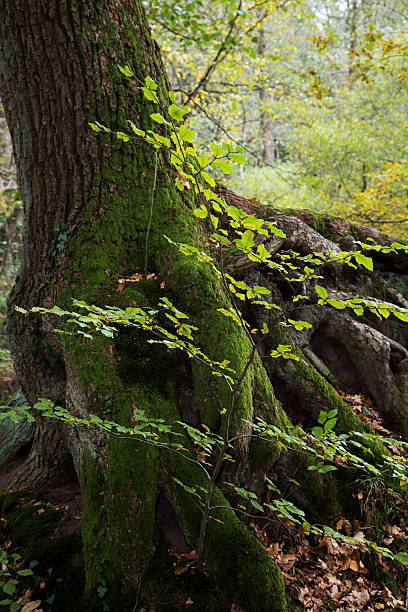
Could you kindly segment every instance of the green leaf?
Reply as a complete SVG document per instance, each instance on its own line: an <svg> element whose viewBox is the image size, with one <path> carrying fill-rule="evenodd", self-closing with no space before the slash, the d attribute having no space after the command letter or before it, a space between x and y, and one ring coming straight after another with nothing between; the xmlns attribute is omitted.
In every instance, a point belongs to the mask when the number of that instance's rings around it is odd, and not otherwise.
<svg viewBox="0 0 408 612"><path fill-rule="evenodd" d="M15 311L25 314L28 314L28 311L25 309L21 307L17 306L15 306Z"/></svg>
<svg viewBox="0 0 408 612"><path fill-rule="evenodd" d="M297 331L301 331L306 328L312 328L312 324L308 322L300 320L296 320L288 319L288 323L294 327Z"/></svg>
<svg viewBox="0 0 408 612"><path fill-rule="evenodd" d="M124 66L122 66L118 65L118 68L123 75L127 77L129 77L134 76L128 65Z"/></svg>
<svg viewBox="0 0 408 612"><path fill-rule="evenodd" d="M192 143L194 138L195 134L193 131L188 129L185 125L181 125L177 130L177 134L180 140Z"/></svg>
<svg viewBox="0 0 408 612"><path fill-rule="evenodd" d="M49 311L50 314L55 314L59 316L70 315L71 313L67 311L62 310L62 309L55 305Z"/></svg>
<svg viewBox="0 0 408 612"><path fill-rule="evenodd" d="M33 575L33 571L30 569L24 569L17 572L18 575L23 576Z"/></svg>
<svg viewBox="0 0 408 612"><path fill-rule="evenodd" d="M110 330L101 328L100 331L103 335L112 338L113 336L113 332Z"/></svg>
<svg viewBox="0 0 408 612"><path fill-rule="evenodd" d="M229 310L222 308L217 308L217 311L227 317L231 317L234 321L240 325L241 325L241 322L236 312L233 308L230 308Z"/></svg>
<svg viewBox="0 0 408 612"><path fill-rule="evenodd" d="M328 472L337 470L338 469L334 466L330 465L324 465L318 469L318 472L323 474Z"/></svg>
<svg viewBox="0 0 408 612"><path fill-rule="evenodd" d="M186 107L180 107L174 104L171 104L168 109L169 116L176 120L181 121L183 120L183 115L189 112L189 109Z"/></svg>
<svg viewBox="0 0 408 612"><path fill-rule="evenodd" d="M89 123L90 126L93 130L98 132L103 131L107 133L111 133L111 130L98 122L92 122L94 123Z"/></svg>
<svg viewBox="0 0 408 612"><path fill-rule="evenodd" d="M154 80L153 80L148 76L146 76L145 79L145 83L147 87L151 90L156 91L158 87Z"/></svg>
<svg viewBox="0 0 408 612"><path fill-rule="evenodd" d="M12 579L3 585L3 591L8 594L12 596L15 592L18 581L14 579Z"/></svg>
<svg viewBox="0 0 408 612"><path fill-rule="evenodd" d="M176 177L175 182L176 187L181 191L184 191L184 187L185 188L183 184L180 180L180 179Z"/></svg>
<svg viewBox="0 0 408 612"><path fill-rule="evenodd" d="M102 585L99 585L97 588L97 592L100 599L102 599L105 595L108 590L108 588Z"/></svg>
<svg viewBox="0 0 408 612"><path fill-rule="evenodd" d="M216 166L225 174L232 174L233 170L231 163L226 159L217 159L212 162L212 166Z"/></svg>
<svg viewBox="0 0 408 612"><path fill-rule="evenodd" d="M154 91L150 91L147 87L142 87L142 91L146 99L153 102L158 103L158 99L156 94Z"/></svg>
<svg viewBox="0 0 408 612"><path fill-rule="evenodd" d="M250 230L246 230L242 235L240 239L236 240L236 245L245 249L249 249L253 247L254 245L254 234L255 233Z"/></svg>
<svg viewBox="0 0 408 612"><path fill-rule="evenodd" d="M399 552L394 555L394 558L398 561L404 564L408 564L408 553L404 552Z"/></svg>
<svg viewBox="0 0 408 612"><path fill-rule="evenodd" d="M246 164L247 162L245 156L239 153L230 153L229 156L232 160L239 164Z"/></svg>
<svg viewBox="0 0 408 612"><path fill-rule="evenodd" d="M250 500L250 501L253 507L262 512L264 512L264 508L256 501L253 499Z"/></svg>
<svg viewBox="0 0 408 612"><path fill-rule="evenodd" d="M144 137L146 134L146 132L136 127L134 123L129 120L128 121L128 122L133 132L138 136Z"/></svg>
<svg viewBox="0 0 408 612"><path fill-rule="evenodd" d="M160 124L166 124L168 123L166 119L159 113L151 113L150 116L152 120Z"/></svg>
<svg viewBox="0 0 408 612"><path fill-rule="evenodd" d="M229 239L224 236L220 235L221 234L214 233L213 235L212 233L212 238L216 240L222 244L226 245L230 245L231 243Z"/></svg>
<svg viewBox="0 0 408 612"><path fill-rule="evenodd" d="M201 174L202 178L212 187L215 187L216 183L214 179L205 171L202 171Z"/></svg>
<svg viewBox="0 0 408 612"><path fill-rule="evenodd" d="M266 260L271 258L271 255L267 250L264 245L264 244L261 243L257 248L257 253L262 260Z"/></svg>
<svg viewBox="0 0 408 612"><path fill-rule="evenodd" d="M356 252L354 255L355 259L357 263L362 265L367 269L371 271L373 270L373 263L372 258L368 257L364 255L360 252Z"/></svg>
<svg viewBox="0 0 408 612"><path fill-rule="evenodd" d="M330 419L325 423L324 428L325 432L331 431L333 429L337 422L337 418L333 418L331 419Z"/></svg>
<svg viewBox="0 0 408 612"><path fill-rule="evenodd" d="M225 151L218 145L215 143L211 143L209 146L210 149L214 156L215 157L220 157L224 155L225 155Z"/></svg>
<svg viewBox="0 0 408 612"><path fill-rule="evenodd" d="M207 217L208 213L207 209L203 206L202 207L194 209L193 212L194 215L199 218L203 219Z"/></svg>
<svg viewBox="0 0 408 612"><path fill-rule="evenodd" d="M403 321L408 321L408 311L406 312L405 312L394 310L393 312L394 316Z"/></svg>
<svg viewBox="0 0 408 612"><path fill-rule="evenodd" d="M127 142L130 140L129 136L124 133L119 131L120 132L116 132L117 139L122 141Z"/></svg>
<svg viewBox="0 0 408 612"><path fill-rule="evenodd" d="M327 303L337 309L341 310L346 308L346 304L344 302L331 298L327 300Z"/></svg>
<svg viewBox="0 0 408 612"><path fill-rule="evenodd" d="M317 285L316 284L315 289L316 293L324 300L326 300L328 296L327 290L324 287Z"/></svg>
<svg viewBox="0 0 408 612"><path fill-rule="evenodd" d="M169 138L159 135L161 134L153 133L155 140L161 144L163 144L166 148L170 149L170 142Z"/></svg>
<svg viewBox="0 0 408 612"><path fill-rule="evenodd" d="M268 227L271 232L275 235L282 238L286 238L286 234L272 223L268 223Z"/></svg>
<svg viewBox="0 0 408 612"><path fill-rule="evenodd" d="M310 533L311 527L310 523L307 521L303 521L302 524L303 531L304 531L306 535Z"/></svg>
<svg viewBox="0 0 408 612"><path fill-rule="evenodd" d="M312 429L312 435L315 437L322 437L323 435L323 428L317 426Z"/></svg>

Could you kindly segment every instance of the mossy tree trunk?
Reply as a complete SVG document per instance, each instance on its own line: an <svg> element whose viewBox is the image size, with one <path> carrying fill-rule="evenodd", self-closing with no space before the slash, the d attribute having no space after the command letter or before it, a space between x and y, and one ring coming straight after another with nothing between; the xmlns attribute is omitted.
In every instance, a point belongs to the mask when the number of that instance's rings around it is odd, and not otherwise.
<svg viewBox="0 0 408 612"><path fill-rule="evenodd" d="M91 341L55 334L52 318L22 316L13 307L51 306L55 304L69 308L72 297L102 306L155 305L163 289L199 328L198 341L213 359L229 359L236 372L242 372L251 350L249 342L239 328L216 311L229 303L221 284L208 268L172 249L165 238L202 246L207 235L191 213L191 202L174 188L173 174L166 157L139 142L120 143L115 137L94 135L88 122L96 121L125 132L128 118L143 129L150 129L153 107L145 99L136 80L125 79L116 66L128 64L140 82L149 74L159 85L159 96L166 101L166 79L159 53L151 37L142 3L123 0L48 0L11 0L2 6L0 25L0 89L12 136L25 208L24 251L22 266L9 300L9 328L12 351L23 392L30 402L45 396L81 417L91 413L129 425L137 408L171 423L181 419L195 425L206 424L216 431L220 426L220 410L227 400L227 390L203 368L161 348L148 345L142 333L121 333L113 340L99 337ZM126 440L108 439L90 429L57 429L40 421L31 452L13 485L39 487L63 479L71 456L81 481L84 505L83 534L88 603L98 611L97 587L105 581L110 609L166 609L166 590L156 572L163 562L162 551L170 544L183 551L197 546L201 514L191 499L172 479L205 487L206 481L198 465L169 452ZM321 409L338 408L340 425L344 430L364 428L358 418L335 391L331 383L371 395L390 427L407 433L407 335L397 323L384 326L369 317L360 322L344 313L333 316L329 309L319 307L312 301L301 313L287 309L287 315L312 321L312 329L293 338L285 337L275 321L269 321L276 343L297 342L300 362L265 361L257 355L241 387L231 424L236 433L250 434L254 414L285 429L292 421L311 425ZM304 461L242 435L234 450L235 463L221 476L212 502L223 507L208 524L204 554L214 589L212 600L200 609L230 609L234 602L248 612L264 610L280 612L287 609L281 574L257 540L229 508L222 486L223 480L232 480L263 495L266 474L320 520L337 506L335 478L311 480ZM339 249L332 240L363 238L361 231L339 221L269 212L288 238L264 243L273 258L289 250L304 253ZM338 265L324 270L329 288L344 295L361 293L400 303L408 298L405 261L397 259L382 264L382 272L353 276ZM231 271L251 283L268 285L276 301L283 306L291 296L289 284L244 260L230 261ZM118 280L146 270L155 276L118 290ZM245 208L254 205L224 190L226 200ZM266 315L255 310L244 314L257 327ZM309 478L307 487L292 489L287 480L295 474L298 481ZM373 371L380 371L386 389L378 389ZM303 289L313 297L312 286ZM265 342L259 353L267 354ZM354 329L351 338L344 331Z"/></svg>
<svg viewBox="0 0 408 612"><path fill-rule="evenodd" d="M174 421L180 418L183 381L190 376L198 380L196 403L202 419L210 421L216 398L209 401L200 367L187 374L188 365L164 351L147 351L144 337L119 337L115 343L103 338L91 342L54 335L52 320L25 317L15 311L15 305L33 306L58 304L69 308L72 296L101 305L155 304L159 293L159 283L164 281L180 307L188 308L198 321L206 321L208 341L223 356L234 352L237 370L244 363L249 347L240 333L231 328L229 336L223 335L213 307L226 303L222 288L210 272L172 252L164 236L199 244L202 232L195 224L188 200L183 201L173 186L172 172L166 159L139 142L124 144L113 138L97 138L88 125L96 120L116 130L125 130L127 119L148 130L153 107L144 99L137 81L125 80L116 66L128 64L142 82L147 74L159 84L159 95L166 100L166 77L157 47L151 37L142 3L124 0L68 1L14 0L1 5L0 57L1 93L13 141L25 211L23 262L9 301L9 335L16 368L26 399L31 402L45 396L80 415L92 413L130 424L135 408L144 409L148 415ZM24 468L15 479L14 485L38 487L63 478L67 456L72 456L82 484L84 506L83 533L88 601L98 609L97 585L106 580L108 591L105 597L113 609L136 609L147 592L156 603L160 598L149 577L151 561L162 537L158 524L171 540L196 548L201 517L191 500L173 485L173 475L188 483L206 484L199 468L167 453L86 431L62 430L41 421ZM213 520L208 528L205 556L208 569L215 580L218 605L240 604L248 610L287 610L281 573L256 540L229 509L219 511L223 525ZM146 280L117 292L118 280L146 268L160 279ZM241 414L251 411L249 381L243 388L238 406ZM152 220L145 262L147 224L152 211ZM220 490L214 494L219 505L228 504ZM189 419L190 405L184 401L184 417ZM271 392L269 410L277 409ZM219 388L220 402L226 389Z"/></svg>

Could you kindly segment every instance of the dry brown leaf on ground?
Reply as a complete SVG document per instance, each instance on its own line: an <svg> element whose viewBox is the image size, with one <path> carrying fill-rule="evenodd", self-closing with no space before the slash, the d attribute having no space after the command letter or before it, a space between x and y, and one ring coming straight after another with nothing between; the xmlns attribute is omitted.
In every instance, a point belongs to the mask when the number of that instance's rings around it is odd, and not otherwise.
<svg viewBox="0 0 408 612"><path fill-rule="evenodd" d="M38 609L41 604L41 600L35 600L37 601L29 602L23 606L20 612L31 612Z"/></svg>

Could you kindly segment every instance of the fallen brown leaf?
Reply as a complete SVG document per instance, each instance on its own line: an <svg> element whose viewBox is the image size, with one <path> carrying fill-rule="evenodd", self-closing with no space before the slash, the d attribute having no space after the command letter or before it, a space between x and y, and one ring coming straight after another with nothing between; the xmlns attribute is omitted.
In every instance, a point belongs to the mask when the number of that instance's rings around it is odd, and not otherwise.
<svg viewBox="0 0 408 612"><path fill-rule="evenodd" d="M31 612L34 610L38 609L38 608L41 604L41 600L35 600L37 601L29 602L23 606L20 612Z"/></svg>

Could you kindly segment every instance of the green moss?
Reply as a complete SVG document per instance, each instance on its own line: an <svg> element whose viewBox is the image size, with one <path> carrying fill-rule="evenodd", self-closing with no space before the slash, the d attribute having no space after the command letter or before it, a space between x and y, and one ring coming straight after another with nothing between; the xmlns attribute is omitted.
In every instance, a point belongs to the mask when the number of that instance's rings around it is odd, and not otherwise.
<svg viewBox="0 0 408 612"><path fill-rule="evenodd" d="M324 237L334 242L339 241L339 236L331 233L327 226L328 223L336 221L337 217L324 212L320 212L309 209L283 208L279 208L266 206L266 212L262 211L262 216L266 217L269 215L284 215L296 217L300 217L317 232Z"/></svg>
<svg viewBox="0 0 408 612"><path fill-rule="evenodd" d="M292 427L290 421L276 397L270 380L261 362L261 358L258 355L255 360L252 372L251 386L253 391L255 414L261 418L266 422L274 425L284 431L289 431ZM281 452L281 448L277 444L255 438L251 440L250 451L250 464L249 471L253 476L254 490L258 490L258 486L262 486L262 482L257 482L256 475L262 480L270 465L272 465Z"/></svg>
<svg viewBox="0 0 408 612"><path fill-rule="evenodd" d="M159 536L155 521L155 507L158 487L166 462L166 452L153 447L148 447L137 441L111 438L107 443L106 459L95 456L91 449L84 458L82 466L82 482L84 501L84 544L87 580L87 600L91 606L97 605L96 590L101 581L105 581L108 588L105 598L111 605L129 607L136 596L138 583L153 554ZM83 383L89 391L89 400L99 406L99 414L106 412L106 402L109 397L110 415L114 421L128 425L132 424L132 414L135 409L142 410L152 418L163 418L167 424L179 419L174 383L174 371L166 351L161 356L162 368L154 350L150 356L153 361L139 368L146 342L138 345L132 334L115 343L118 360L112 363L108 352L101 347L92 362L93 368L83 375ZM78 364L82 358L90 358L88 351L83 351L82 343L74 342L70 347Z"/></svg>
<svg viewBox="0 0 408 612"><path fill-rule="evenodd" d="M211 513L211 517L207 525L204 551L204 555L207 568L219 588L226 593L229 600L241 606L246 610L270 610L274 612L287 612L286 599L283 578L280 570L268 555L262 545L237 517L220 490L215 489L212 499L212 505L216 507ZM173 492L190 545L196 547L201 521L201 512L192 499L182 488L175 485ZM191 482L198 486L206 487L206 479L197 465L184 462L177 465L178 477L185 483ZM172 462L177 461L172 456Z"/></svg>
<svg viewBox="0 0 408 612"><path fill-rule="evenodd" d="M362 422L347 403L343 401L334 388L315 368L306 358L298 346L293 344L289 338L283 332L280 327L279 322L275 320L270 326L271 333L268 339L272 347L281 344L291 344L294 353L300 359L297 361L292 361L294 373L294 379L297 379L302 386L306 404L309 395L315 400L317 392L322 399L322 410L331 410L336 409L338 412L338 428L343 432L355 431L373 433L372 427L368 424ZM374 443L372 450L383 454L387 451L381 446Z"/></svg>
<svg viewBox="0 0 408 612"><path fill-rule="evenodd" d="M13 491L15 492L4 493L0 495L0 511L2 515L6 515L16 508L23 497L27 500L32 500L36 499L35 493L31 492L24 492L24 494L20 491Z"/></svg>
<svg viewBox="0 0 408 612"><path fill-rule="evenodd" d="M324 214L313 211L309 211L310 215L310 224L317 232L326 237L327 232L326 228L326 224L325 222L328 216Z"/></svg>
<svg viewBox="0 0 408 612"><path fill-rule="evenodd" d="M191 571L176 575L174 566L175 558L169 554L168 547L164 541L160 540L152 560L145 573L141 587L139 599L140 608L152 609L153 605L157 612L192 610L199 612L220 612L220 602L218 588L212 579L201 572L196 567Z"/></svg>
<svg viewBox="0 0 408 612"><path fill-rule="evenodd" d="M288 612L303 612L304 610L304 608L294 602L293 599L288 597Z"/></svg>
<svg viewBox="0 0 408 612"><path fill-rule="evenodd" d="M299 360L291 362L291 373L294 389L298 385L301 390L302 403L314 405L318 397L322 410L337 410L338 419L337 428L338 432L349 432L353 431L375 433L370 425L362 422L347 403L342 400L333 387L307 360L300 349L284 334L278 321L269 323L271 332L268 340L273 347L279 344L291 344L293 352L298 356ZM326 475L322 479L320 476L307 471L307 460L301 456L297 456L294 460L293 470L297 472L296 479L301 482L304 489L303 497L307 498L309 511L314 515L313 519L321 521L323 514L328 520L329 514L336 510L337 504L339 483ZM370 462L380 461L383 456L389 454L387 450L378 440L368 443L369 453L363 453L363 457ZM350 476L342 482L341 489L349 486L352 479ZM355 450L357 455L363 451ZM333 503L327 504L328 498Z"/></svg>
<svg viewBox="0 0 408 612"><path fill-rule="evenodd" d="M223 510L215 517L223 522L222 526L210 520L206 544L207 550L206 557L209 566L216 576L218 585L226 584L232 600L242 605L246 610L257 610L264 609L278 612L286 610L286 601L283 577L278 567L268 556L261 545L242 523L228 510ZM222 503L222 498L214 501ZM260 575L262 580L260 585Z"/></svg>
<svg viewBox="0 0 408 612"><path fill-rule="evenodd" d="M52 612L66 612L67 601L70 601L70 612L84 612L86 608L83 603L83 598L85 583L84 566L82 552L82 541L79 535L72 534L39 543L31 553L29 557L40 561L34 572L46 575L46 595L54 595L52 606ZM44 598L44 593L39 589L34 593L34 597Z"/></svg>
<svg viewBox="0 0 408 612"><path fill-rule="evenodd" d="M104 495L104 481L101 469L97 462L96 458L91 455L87 452L84 456L81 466L81 481L83 508L84 508L82 522L82 534L86 580L84 598L87 606L93 609L96 601L96 590L98 582L102 579L101 570L101 564L104 557L103 553L104 525L105 504Z"/></svg>
<svg viewBox="0 0 408 612"><path fill-rule="evenodd" d="M56 510L52 507L46 506L46 502L37 494L23 491L17 491L0 495L0 515L7 518L7 524L14 547L23 550L28 557L32 558L31 553L36 550L39 541L47 537L51 531L59 521L62 515L62 510ZM40 507L44 511L40 513L38 511ZM41 502L40 506L37 502Z"/></svg>
<svg viewBox="0 0 408 612"><path fill-rule="evenodd" d="M91 136L97 140L98 164L81 219L81 224L69 238L64 255L65 291L59 295L59 306L70 306L72 296L97 305L154 305L160 292L160 283L165 281L165 289L200 328L197 341L212 359L231 359L232 367L240 374L249 353L249 345L242 331L213 309L229 304L218 279L205 265L183 255L171 246L163 235L168 234L173 240L201 246L201 229L190 210L191 204L188 194L181 197L173 185L173 176L164 156L139 141L120 143L113 136ZM187 462L164 451L127 440L94 438L84 435L82 440L81 477L84 505L83 536L88 606L97 608L96 588L105 580L108 588L106 599L113 609L132 609L137 594L139 581L154 554L160 538L155 521L155 507L158 488L172 475L185 477L188 484L194 483L195 472L185 471ZM121 333L115 342L98 336L91 342L74 337L68 338L65 345L68 359L79 380L77 402L83 409L126 425L132 424L134 409L143 409L148 417L160 417L171 423L179 419L173 357L160 347L147 355L142 335ZM84 43L104 88L96 88L93 107L86 120L99 122L126 132L128 118L137 118L138 127L152 128L149 114L158 109L141 98L139 88L120 74L115 64L128 64L142 81L148 73L157 82L164 101L167 84L160 61L153 53L153 46L141 3L120 3L113 17L105 3L99 0L92 5L94 33L88 32ZM208 547L218 586L244 599L256 598L258 610L262 599L259 576L265 570L266 599L272 606L275 596L279 603L275 610L284 610L283 584L279 571L253 537L229 510L224 529L219 531ZM219 427L219 409L228 401L228 390L200 367L194 367L198 403L204 421ZM244 382L237 401L233 427L237 429L253 415L252 388L255 376L252 372ZM159 279L117 292L119 279L144 271L147 240L147 270L158 275ZM230 587L227 583L228 556L235 545L235 534L245 545ZM258 594L247 594L246 560L255 564L252 585ZM196 513L191 520L197 530L201 521ZM152 220L149 237L145 231L151 214ZM118 37L117 19L124 36ZM222 560L216 560L215 550L222 554ZM102 59L107 63L100 75ZM189 440L179 438L188 448ZM153 192L156 168L157 184Z"/></svg>
<svg viewBox="0 0 408 612"><path fill-rule="evenodd" d="M37 562L33 573L37 576L43 576L46 583L45 590L40 589L38 585L34 588L33 599L37 598L43 600L53 595L53 612L63 612L66 608L66 601L70 601L70 609L74 612L82 611L82 599L84 587L84 573L81 537L77 534L55 537L56 529L63 514L63 510L59 510L47 505L47 497L38 493L21 491L0 495L0 515L7 520L7 538L11 541L12 549L23 556L25 568L32 560Z"/></svg>

